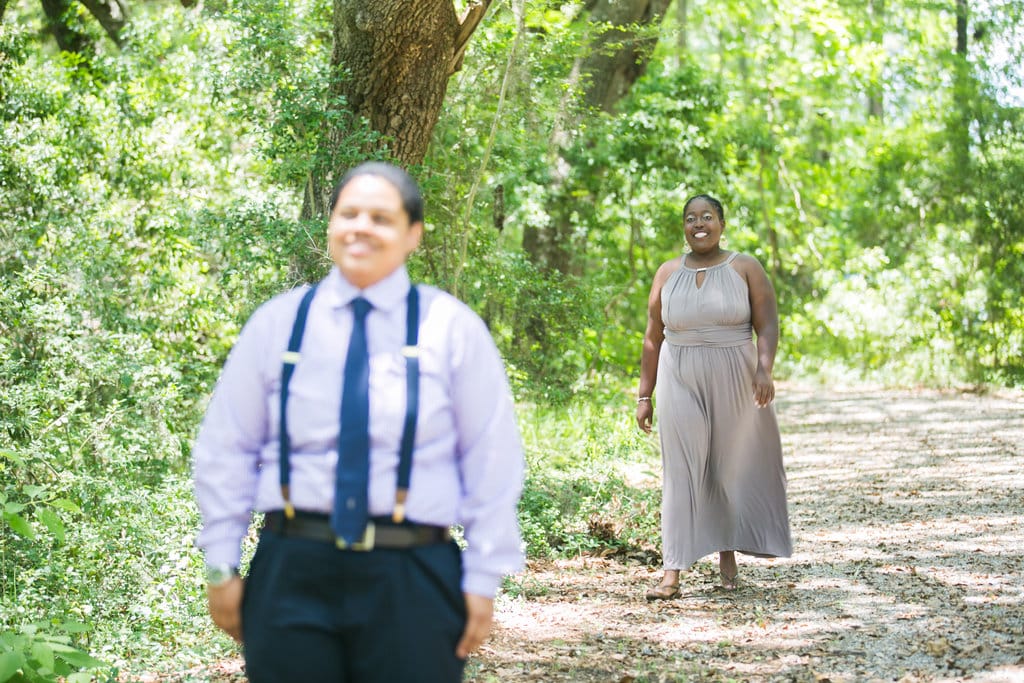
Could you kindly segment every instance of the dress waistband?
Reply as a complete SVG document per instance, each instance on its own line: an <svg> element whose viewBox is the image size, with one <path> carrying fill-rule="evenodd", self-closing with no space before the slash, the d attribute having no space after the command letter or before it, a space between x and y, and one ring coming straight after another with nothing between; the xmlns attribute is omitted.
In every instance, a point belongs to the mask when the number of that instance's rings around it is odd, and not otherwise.
<svg viewBox="0 0 1024 683"><path fill-rule="evenodd" d="M672 330L667 328L664 330L665 340L672 345L681 346L737 347L749 343L752 339L752 330L749 322L737 325L727 326L720 326L682 330Z"/></svg>

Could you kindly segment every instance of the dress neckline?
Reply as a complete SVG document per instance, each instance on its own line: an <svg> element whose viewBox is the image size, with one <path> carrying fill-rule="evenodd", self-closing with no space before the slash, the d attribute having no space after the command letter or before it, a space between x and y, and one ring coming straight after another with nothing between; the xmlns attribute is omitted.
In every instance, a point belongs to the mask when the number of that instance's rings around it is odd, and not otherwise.
<svg viewBox="0 0 1024 683"><path fill-rule="evenodd" d="M681 265L683 269L692 272L705 272L717 269L731 263L737 255L738 252L732 251L725 260L713 265L700 267L696 268L688 266L686 263L686 253L682 257Z"/></svg>

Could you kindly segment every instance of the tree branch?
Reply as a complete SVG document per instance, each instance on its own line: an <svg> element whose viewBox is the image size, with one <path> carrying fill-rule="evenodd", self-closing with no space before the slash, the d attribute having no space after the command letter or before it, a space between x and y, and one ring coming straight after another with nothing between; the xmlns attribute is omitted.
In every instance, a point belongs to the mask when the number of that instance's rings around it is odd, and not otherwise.
<svg viewBox="0 0 1024 683"><path fill-rule="evenodd" d="M121 30L127 22L128 10L125 0L80 0L93 16L98 21L112 41L120 47L124 42L121 36Z"/></svg>
<svg viewBox="0 0 1024 683"><path fill-rule="evenodd" d="M482 21L492 0L478 0L477 2L469 6L461 19L453 48L453 56L449 68L449 75L453 74L461 68L464 56L470 37Z"/></svg>

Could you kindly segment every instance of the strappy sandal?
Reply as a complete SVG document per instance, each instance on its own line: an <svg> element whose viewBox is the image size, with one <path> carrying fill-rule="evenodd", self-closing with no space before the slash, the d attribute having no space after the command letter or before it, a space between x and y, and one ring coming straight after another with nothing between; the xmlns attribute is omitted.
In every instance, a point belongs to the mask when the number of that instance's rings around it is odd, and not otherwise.
<svg viewBox="0 0 1024 683"><path fill-rule="evenodd" d="M678 583L673 584L660 584L646 592L646 599L649 601L674 599L679 596L680 592Z"/></svg>
<svg viewBox="0 0 1024 683"><path fill-rule="evenodd" d="M720 571L721 585L721 589L729 591L736 590L738 586L738 570L734 575L730 576Z"/></svg>

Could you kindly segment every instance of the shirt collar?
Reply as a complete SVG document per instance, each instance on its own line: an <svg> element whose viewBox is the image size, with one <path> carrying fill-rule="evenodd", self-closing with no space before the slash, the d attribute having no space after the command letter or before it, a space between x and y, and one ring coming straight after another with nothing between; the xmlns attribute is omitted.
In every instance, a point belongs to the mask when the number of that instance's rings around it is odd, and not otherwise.
<svg viewBox="0 0 1024 683"><path fill-rule="evenodd" d="M380 281L363 290L359 289L346 280L337 267L333 267L320 284L320 288L324 293L332 308L340 308L348 306L354 299L360 296L368 300L375 309L384 310L392 310L406 299L411 282L405 266L401 266Z"/></svg>

